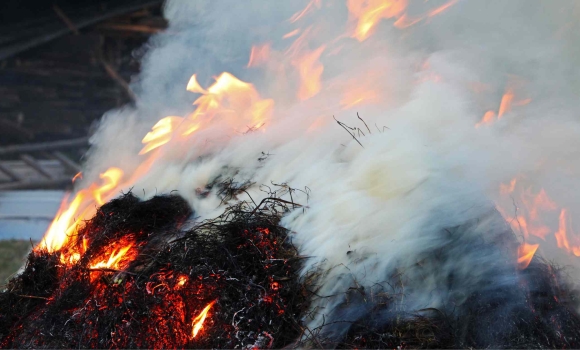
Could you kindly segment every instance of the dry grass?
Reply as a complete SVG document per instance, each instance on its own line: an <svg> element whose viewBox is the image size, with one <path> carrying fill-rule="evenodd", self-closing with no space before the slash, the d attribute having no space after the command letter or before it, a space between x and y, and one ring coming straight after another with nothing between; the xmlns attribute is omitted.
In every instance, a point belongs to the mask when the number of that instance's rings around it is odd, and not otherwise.
<svg viewBox="0 0 580 350"><path fill-rule="evenodd" d="M27 240L18 240L13 239L9 240L0 240L0 286L4 285L9 277L17 271L23 264L28 253L31 248L31 243Z"/></svg>

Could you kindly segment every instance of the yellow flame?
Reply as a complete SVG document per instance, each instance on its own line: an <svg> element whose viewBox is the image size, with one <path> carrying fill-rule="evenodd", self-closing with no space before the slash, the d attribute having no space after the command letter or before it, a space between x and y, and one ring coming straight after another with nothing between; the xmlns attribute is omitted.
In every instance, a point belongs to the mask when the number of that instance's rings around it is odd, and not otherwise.
<svg viewBox="0 0 580 350"><path fill-rule="evenodd" d="M209 311L212 306L214 305L215 301L213 301L205 307L199 315L193 320L192 325L192 338L195 338L200 330L203 329L203 325Z"/></svg>

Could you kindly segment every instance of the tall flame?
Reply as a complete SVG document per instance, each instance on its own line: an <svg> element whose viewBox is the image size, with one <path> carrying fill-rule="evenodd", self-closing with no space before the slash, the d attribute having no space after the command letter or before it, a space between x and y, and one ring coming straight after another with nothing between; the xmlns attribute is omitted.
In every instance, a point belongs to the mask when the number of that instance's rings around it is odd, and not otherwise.
<svg viewBox="0 0 580 350"><path fill-rule="evenodd" d="M79 191L67 208L65 208L67 199L63 200L61 206L45 235L36 249L46 249L50 252L54 252L65 246L69 239L69 236L73 234L77 226L84 218L89 216L93 211L91 204L95 203L102 205L106 196L111 194L117 187L123 175L122 169L112 167L99 176L104 182L99 186L94 183L87 188Z"/></svg>
<svg viewBox="0 0 580 350"><path fill-rule="evenodd" d="M299 73L300 79L300 87L298 93L298 98L301 100L305 100L311 98L319 92L321 88L321 77L324 70L324 66L319 61L321 55L325 48L324 44L317 49L306 53L294 61L293 63L296 67Z"/></svg>

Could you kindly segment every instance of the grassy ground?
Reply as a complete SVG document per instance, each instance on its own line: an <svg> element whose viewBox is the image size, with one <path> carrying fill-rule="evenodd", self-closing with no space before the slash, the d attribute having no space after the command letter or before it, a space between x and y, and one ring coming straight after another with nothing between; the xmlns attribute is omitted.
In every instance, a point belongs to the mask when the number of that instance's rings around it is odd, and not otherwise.
<svg viewBox="0 0 580 350"><path fill-rule="evenodd" d="M28 253L31 248L31 243L27 240L0 240L0 286L4 285L7 281L6 280L22 266Z"/></svg>

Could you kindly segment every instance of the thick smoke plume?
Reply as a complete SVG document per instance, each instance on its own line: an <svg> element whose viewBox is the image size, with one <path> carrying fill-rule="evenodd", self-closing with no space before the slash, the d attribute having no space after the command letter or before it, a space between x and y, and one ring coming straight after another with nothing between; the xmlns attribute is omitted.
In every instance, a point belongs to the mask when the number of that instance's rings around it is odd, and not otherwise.
<svg viewBox="0 0 580 350"><path fill-rule="evenodd" d="M406 16L422 20L405 28L394 25L396 18L382 20L371 37L361 42L351 36L356 20L342 1L315 1L304 15L296 21L288 20L309 4L301 1L226 1L169 1L164 9L170 25L166 32L155 36L144 50L142 74L132 82L139 99L135 106L108 113L92 141L93 147L86 163L84 185L98 179L98 174L113 166L123 169L127 180L148 157L138 155L143 137L160 118L170 115L183 116L193 111L192 103L199 95L184 90L193 73L205 88L224 70L255 86L262 97L274 99L272 118L255 131L242 121L235 125L219 117L184 141L170 141L158 149L160 155L141 177L124 182L124 187L145 198L177 190L202 218L214 217L223 210L215 193L199 197L199 190L220 176L256 183L247 193L256 203L266 195L260 186L285 183L296 189L291 199L308 207L296 209L282 221L293 233L303 255L311 257L304 270L321 269L319 296L333 296L312 303L311 326L332 321L334 308L343 301L342 294L355 284L368 285L388 281L399 273L405 273L406 309L445 308L451 298L457 303L495 273L497 285L515 283L504 269L516 259L517 241L496 249L473 249L475 240L494 241L507 225L494 210L496 204L512 216L520 205L516 196L500 196L500 186L514 180L537 193L542 187L558 207L566 208L572 223L580 217L578 188L580 137L577 97L580 92L578 29L579 4L575 1L451 1L451 6L432 16L424 16L448 1L409 1ZM319 61L323 68L319 92L299 99L300 71L295 63L295 52L287 51L298 36L282 37L296 29L308 33L298 50L304 54L322 48ZM539 213L549 230L537 253L565 264L577 264L578 258L557 247L558 211ZM252 45L270 44L270 60L260 65L248 65ZM412 269L433 251L444 251L447 257L420 274ZM362 103L348 105L348 92L372 91ZM469 222L459 239L444 233ZM510 109L498 110L505 93L512 94ZM488 110L494 111L494 119L476 127ZM450 287L441 281L451 275L457 282ZM354 139L335 119L353 129Z"/></svg>

